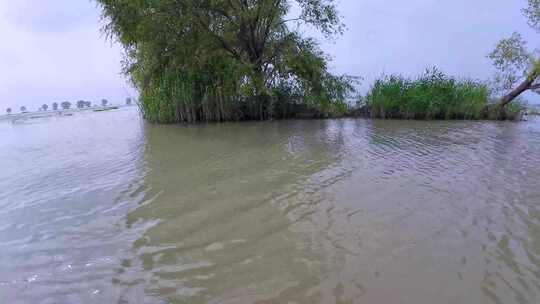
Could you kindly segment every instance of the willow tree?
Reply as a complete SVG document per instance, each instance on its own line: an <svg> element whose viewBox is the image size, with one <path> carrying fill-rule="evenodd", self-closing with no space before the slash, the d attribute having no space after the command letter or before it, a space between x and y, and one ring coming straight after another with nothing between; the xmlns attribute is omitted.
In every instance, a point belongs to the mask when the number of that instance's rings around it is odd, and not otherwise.
<svg viewBox="0 0 540 304"><path fill-rule="evenodd" d="M327 39L343 31L334 0L97 0L101 6L106 23L104 28L109 37L116 37L126 49L124 69L141 93L141 103L147 119L158 122L194 122L204 120L265 119L290 115L296 106L302 105L327 114L343 107L345 99L353 90L350 77L332 75L328 70L329 59L320 49L316 41L301 34L302 29L308 26L321 32Z"/></svg>
<svg viewBox="0 0 540 304"><path fill-rule="evenodd" d="M514 32L511 37L501 40L493 51L489 55L498 71L496 78L497 89L505 93L500 102L501 110L523 93L529 90L540 94L540 49L530 50L527 47L527 42L519 33ZM528 0L528 4L523 13L527 20L530 27L540 32L540 0Z"/></svg>

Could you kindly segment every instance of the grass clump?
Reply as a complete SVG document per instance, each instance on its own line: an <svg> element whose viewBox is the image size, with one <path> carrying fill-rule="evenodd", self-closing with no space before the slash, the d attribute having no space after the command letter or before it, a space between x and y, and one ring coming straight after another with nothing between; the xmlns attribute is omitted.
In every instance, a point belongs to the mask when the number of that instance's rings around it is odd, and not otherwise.
<svg viewBox="0 0 540 304"><path fill-rule="evenodd" d="M367 105L373 118L422 119L478 119L485 118L489 95L489 90L488 86L480 82L468 79L457 79L447 75L435 68L431 68L415 79L407 78L400 75L388 75L376 80L366 98Z"/></svg>

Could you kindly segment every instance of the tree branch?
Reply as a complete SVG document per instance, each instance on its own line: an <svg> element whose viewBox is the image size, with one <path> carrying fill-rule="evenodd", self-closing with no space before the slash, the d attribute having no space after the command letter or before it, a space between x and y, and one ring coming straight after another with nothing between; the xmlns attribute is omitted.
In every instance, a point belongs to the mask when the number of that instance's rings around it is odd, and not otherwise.
<svg viewBox="0 0 540 304"><path fill-rule="evenodd" d="M283 20L280 22L276 23L276 26L284 24L288 22L297 21L301 21L304 19L300 17L297 18L295 18Z"/></svg>
<svg viewBox="0 0 540 304"><path fill-rule="evenodd" d="M536 90L540 89L540 83L532 85L531 85L529 89L532 90Z"/></svg>

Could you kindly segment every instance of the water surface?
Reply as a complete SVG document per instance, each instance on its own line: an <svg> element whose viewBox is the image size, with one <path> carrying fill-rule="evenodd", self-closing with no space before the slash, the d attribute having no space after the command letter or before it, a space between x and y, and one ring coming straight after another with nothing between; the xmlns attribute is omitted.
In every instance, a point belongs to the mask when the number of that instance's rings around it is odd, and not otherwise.
<svg viewBox="0 0 540 304"><path fill-rule="evenodd" d="M79 113L72 117L53 117L0 123L0 303L401 303L405 304L460 303L540 303L540 119L519 123L491 122L435 122L348 120L289 121L178 126L156 126L143 123L134 108L100 113Z"/></svg>

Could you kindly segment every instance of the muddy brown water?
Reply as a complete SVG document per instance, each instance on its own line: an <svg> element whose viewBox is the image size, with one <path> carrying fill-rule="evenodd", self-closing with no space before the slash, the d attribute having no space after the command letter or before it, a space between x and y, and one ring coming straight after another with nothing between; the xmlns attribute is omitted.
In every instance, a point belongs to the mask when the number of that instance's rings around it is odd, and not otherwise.
<svg viewBox="0 0 540 304"><path fill-rule="evenodd" d="M0 303L379 303L383 304L540 303L540 118L520 123L494 122L430 122L367 120L359 119L259 122L181 126L146 125L133 107L104 113L80 113L70 117L56 117L0 122Z"/></svg>

